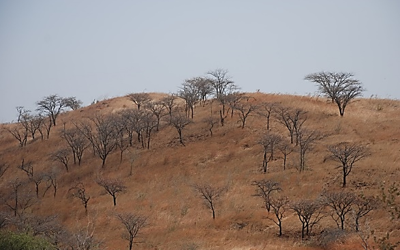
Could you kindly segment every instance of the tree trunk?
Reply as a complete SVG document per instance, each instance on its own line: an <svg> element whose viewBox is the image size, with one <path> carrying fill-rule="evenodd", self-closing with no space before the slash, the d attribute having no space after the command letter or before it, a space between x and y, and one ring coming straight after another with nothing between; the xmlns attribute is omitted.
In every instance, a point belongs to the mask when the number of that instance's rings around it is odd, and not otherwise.
<svg viewBox="0 0 400 250"><path fill-rule="evenodd" d="M115 207L116 205L116 195L115 194L111 196L113 196L113 203Z"/></svg>

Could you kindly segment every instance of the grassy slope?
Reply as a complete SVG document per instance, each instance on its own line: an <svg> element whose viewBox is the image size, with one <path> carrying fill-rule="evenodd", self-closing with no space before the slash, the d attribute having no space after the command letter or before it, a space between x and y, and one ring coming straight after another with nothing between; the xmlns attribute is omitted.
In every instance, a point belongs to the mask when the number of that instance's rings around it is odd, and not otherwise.
<svg viewBox="0 0 400 250"><path fill-rule="evenodd" d="M125 154L123 162L119 164L119 152L113 153L107 160L106 167L102 169L100 159L87 150L84 156L82 166L72 166L68 174L59 164L50 161L47 156L55 149L65 145L58 135L64 121L67 127L72 126L72 121L78 121L97 112L108 114L124 108L134 108L134 104L125 97L109 99L73 112L68 112L60 115L58 124L52 132L49 140L28 142L27 148L19 148L16 140L4 129L0 130L0 158L12 166L0 180L0 187L5 190L10 179L27 177L22 171L16 168L22 158L34 162L35 171L51 168L60 168L59 193L55 199L48 193L31 211L36 214L58 214L63 223L72 229L81 227L87 223L83 207L78 200L67 197L67 190L77 181L83 182L91 199L88 206L90 219L96 222L96 235L108 249L127 249L127 241L120 237L124 229L114 217L115 212L128 211L140 213L149 217L149 226L142 231L138 249L195 249L195 245L202 249L319 249L309 241L303 242L299 239L300 223L293 213L289 210L283 225L284 237L277 237L277 227L269 220L260 200L252 196L255 188L250 185L252 181L267 178L281 182L285 195L291 200L317 197L323 188L340 188L341 175L334 162L324 160L327 145L343 141L359 142L367 146L372 153L370 157L358 163L348 178L349 190L370 195L378 195L381 183L389 183L400 180L400 141L400 101L373 99L359 99L349 105L343 118L337 116L337 108L326 100L309 97L252 93L256 101L278 102L286 106L303 108L309 112L305 127L318 130L329 136L318 142L312 151L307 154L307 170L299 174L295 167L298 162L297 151L289 155L287 170L283 171L281 159L273 162L266 176L259 172L262 159L262 149L256 140L265 130L265 120L251 115L245 128L239 128L238 117L228 118L225 127L217 126L211 138L202 119L210 115L211 105L217 118L218 103L196 106L194 122L183 131L187 147L178 145L176 129L165 125L154 135L151 149L130 148ZM189 185L200 182L207 182L219 186L227 186L228 190L217 205L217 219L212 221L211 214ZM128 191L118 196L117 207L113 207L111 198L94 181L98 174L120 178L128 186ZM379 233L388 230L389 215L384 210L376 210L367 217L372 227ZM351 236L345 244L338 244L331 249L361 249L357 236ZM327 216L314 231L319 232L324 228L335 228L333 220ZM286 136L288 132L272 118L272 130ZM130 165L133 160L133 175L129 177ZM400 237L400 233L394 232L392 237ZM237 228L240 223L246 225L241 229ZM155 99L162 94L154 94Z"/></svg>

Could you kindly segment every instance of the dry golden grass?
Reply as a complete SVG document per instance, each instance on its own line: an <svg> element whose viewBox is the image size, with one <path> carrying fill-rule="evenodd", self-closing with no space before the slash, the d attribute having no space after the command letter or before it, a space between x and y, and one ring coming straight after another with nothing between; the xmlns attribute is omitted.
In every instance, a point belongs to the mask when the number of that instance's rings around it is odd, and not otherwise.
<svg viewBox="0 0 400 250"><path fill-rule="evenodd" d="M135 107L128 97L115 98L99 102L72 112L60 114L58 125L53 129L49 140L29 141L25 148L19 148L16 140L3 128L0 132L0 160L12 166L1 179L0 188L7 191L9 181L27 176L15 167L24 159L33 162L35 172L56 167L60 172L58 194L54 199L49 191L32 210L35 214L42 215L58 214L64 225L72 230L85 226L88 220L95 221L95 235L104 242L104 247L108 249L127 249L127 241L121 238L124 229L114 216L116 212L135 212L148 216L149 225L141 231L140 243L135 247L141 249L294 249L319 249L315 239L300 241L300 223L292 212L288 211L283 226L284 237L277 237L278 228L269 219L260 199L252 196L255 191L251 181L267 178L281 182L284 193L291 201L317 197L323 189L340 188L341 176L335 162L323 160L328 154L327 145L343 141L359 142L369 148L371 156L358 163L348 178L348 189L358 193L379 196L381 185L400 181L400 101L376 99L359 99L348 106L344 117L339 117L336 106L322 98L313 97L251 93L254 104L263 101L274 102L290 107L301 108L309 112L305 127L318 130L328 136L316 143L314 149L307 154L306 171L302 173L297 172L298 153L289 154L287 170L283 171L282 160L272 161L267 175L259 171L262 160L262 148L256 141L265 130L265 120L254 115L248 118L245 129L240 128L237 113L232 118L228 116L225 126L215 126L212 138L203 119L211 115L218 118L219 107L216 101L195 108L194 123L183 130L186 147L180 146L176 129L163 124L159 132L154 134L151 149L145 150L136 145L125 152L123 162L119 163L119 152L112 153L108 159L105 167L101 169L101 162L89 149L85 152L81 166L71 165L71 170L67 174L62 166L49 160L49 155L56 149L66 145L59 135L63 123L67 127L73 127L73 123L97 114L111 114L122 109ZM228 189L216 205L217 217L213 222L210 211L203 206L203 202L192 189L192 184L206 182L216 186L224 186ZM117 206L113 208L112 199L95 181L98 175L121 179L128 188L126 193L118 194ZM400 240L399 228L389 222L389 214L381 209L372 212L368 217L369 222L380 236L389 229L393 230L392 236ZM81 202L68 196L68 189L78 182L82 182L91 198L88 205L89 216L86 216ZM327 249L362 249L358 235L352 234L343 242L332 242ZM313 230L317 234L325 228L336 228L331 218L326 217ZM271 129L287 137L287 130L271 118ZM153 99L161 99L165 94L152 93ZM129 175L131 163L133 167L133 175ZM14 123L2 126L12 127Z"/></svg>

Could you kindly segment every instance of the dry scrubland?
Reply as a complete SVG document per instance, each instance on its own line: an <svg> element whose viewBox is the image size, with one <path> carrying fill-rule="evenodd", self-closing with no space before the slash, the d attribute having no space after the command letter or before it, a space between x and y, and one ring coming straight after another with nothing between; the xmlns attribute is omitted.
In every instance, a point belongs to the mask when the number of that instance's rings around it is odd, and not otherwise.
<svg viewBox="0 0 400 250"><path fill-rule="evenodd" d="M293 211L287 210L283 223L283 236L278 238L278 227L267 217L274 218L266 212L261 198L253 196L256 188L250 183L265 178L280 182L285 195L292 201L318 197L322 190L340 190L342 177L335 161L324 160L329 153L326 146L344 141L361 143L367 147L371 155L357 163L349 176L346 190L381 197L381 186L387 187L400 179L400 101L379 99L357 99L348 106L344 117L339 117L337 107L324 98L256 93L251 93L253 103L276 102L282 105L306 110L308 118L303 127L321 131L326 137L316 142L314 147L306 155L306 170L300 173L297 169L299 158L297 151L289 155L287 169L283 170L281 159L272 161L266 174L261 173L263 149L257 142L261 135L266 132L265 119L252 113L244 129L240 128L238 114L227 118L224 126L216 125L211 136L203 119L212 115L219 118L219 103L209 101L203 106L199 105L195 107L193 123L184 128L183 135L186 146L179 144L177 130L164 122L154 135L150 149L142 149L138 142L124 153L121 164L118 150L114 151L107 160L105 167L101 168L101 159L93 155L90 146L84 153L81 166L71 164L68 174L61 164L49 160L49 155L57 149L66 145L60 134L64 123L67 128L73 127L73 123L97 114L110 114L122 109L132 109L137 107L126 96L102 101L79 110L62 113L48 140L29 140L26 147L20 148L17 141L4 129L0 130L0 150L1 160L11 166L0 179L2 197L6 196L10 181L16 178L27 179L26 174L17 168L22 158L33 162L34 172L54 168L59 170L59 188L54 199L51 190L26 212L38 215L58 215L58 219L71 231L85 227L90 221L95 225L94 236L102 241L104 249L127 249L128 242L121 237L125 230L114 214L120 212L134 212L148 217L148 225L141 231L134 248L143 249L322 249L319 243L326 243L326 249L362 249L361 240L352 228L350 215L348 219L349 232L345 238L331 242L321 237L321 232L337 228L331 217L325 217L314 228L311 238L301 239L301 224ZM390 240L400 240L400 222L390 220L390 214L382 206L363 218L362 226L365 230L365 219L379 238L390 232ZM216 219L212 220L211 213L191 186L197 183L207 183L217 186L226 186L227 190L216 204ZM127 192L118 195L117 206L113 207L112 198L94 181L99 176L118 178L127 186ZM78 182L83 182L90 198L87 217L81 201L68 196L68 189ZM271 117L271 131L282 134L288 140L288 130ZM46 184L41 184L38 191L41 197ZM154 99L161 98L164 94L151 94ZM28 183L27 188L34 190L34 183ZM12 127L16 124L3 124L2 127ZM11 213L5 205L2 210Z"/></svg>

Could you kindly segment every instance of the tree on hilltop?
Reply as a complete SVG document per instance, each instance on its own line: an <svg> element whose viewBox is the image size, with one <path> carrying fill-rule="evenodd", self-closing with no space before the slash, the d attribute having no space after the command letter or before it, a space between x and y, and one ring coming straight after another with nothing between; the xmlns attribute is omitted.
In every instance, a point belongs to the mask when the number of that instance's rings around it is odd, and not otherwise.
<svg viewBox="0 0 400 250"><path fill-rule="evenodd" d="M358 80L354 78L354 74L350 73L342 72L320 72L307 75L304 79L313 82L317 84L319 92L329 98L336 103L339 109L339 113L341 117L344 115L345 109L350 102L355 98L362 95L362 93L365 89L363 88L362 83Z"/></svg>

